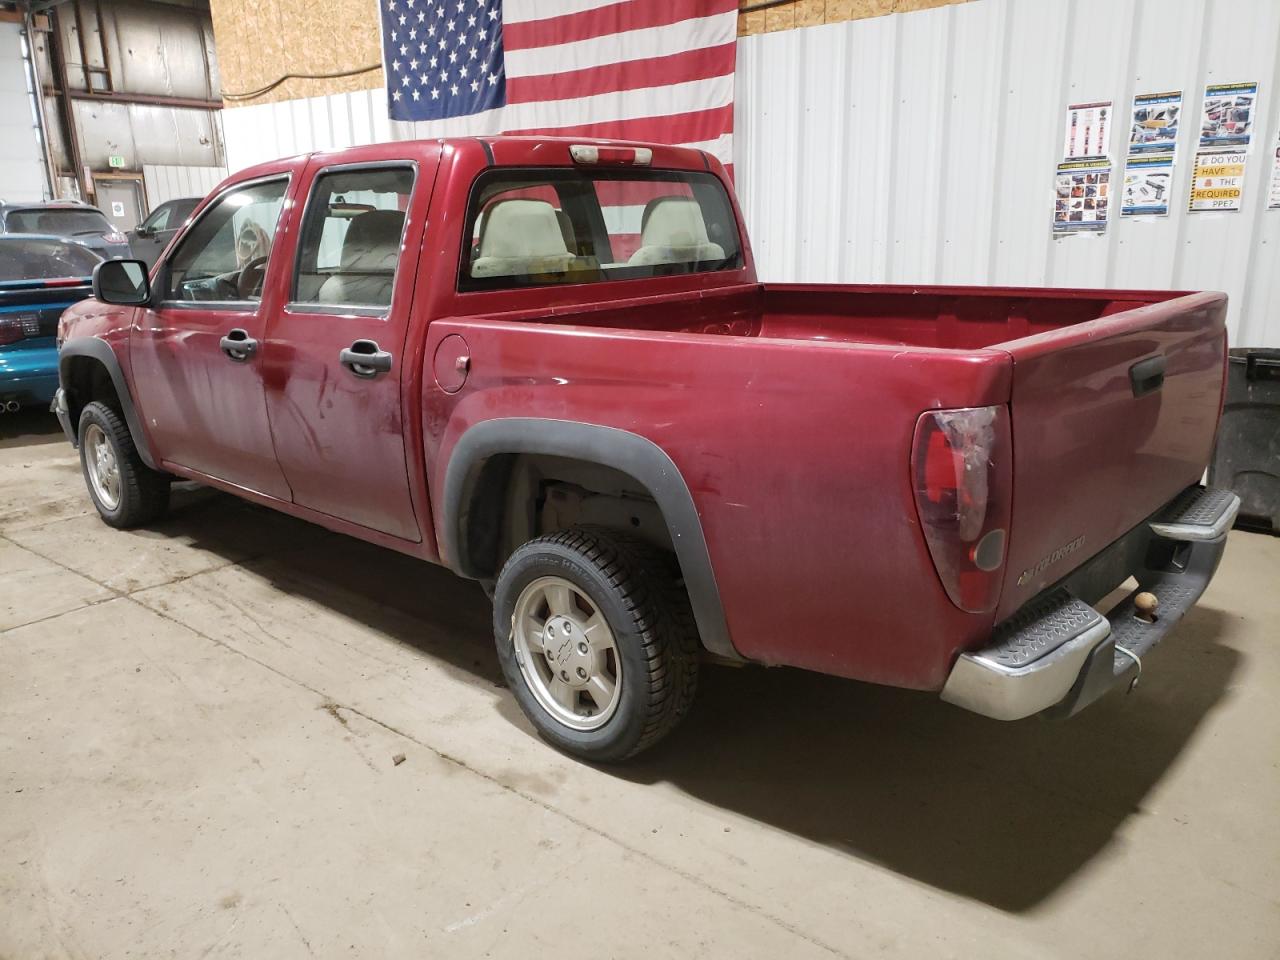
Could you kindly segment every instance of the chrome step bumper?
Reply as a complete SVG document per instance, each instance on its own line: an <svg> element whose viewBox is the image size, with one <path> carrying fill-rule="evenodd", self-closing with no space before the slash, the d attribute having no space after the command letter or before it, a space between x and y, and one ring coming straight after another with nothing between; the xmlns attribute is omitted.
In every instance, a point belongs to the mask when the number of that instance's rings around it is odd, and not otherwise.
<svg viewBox="0 0 1280 960"><path fill-rule="evenodd" d="M1191 487L1133 533L1145 541L1143 553L1147 558L1131 573L1139 582L1138 588L1105 615L1061 585L1032 600L994 631L991 646L960 655L941 694L944 700L994 719L1015 720L1043 712L1058 716L1072 715L1111 689L1139 675L1142 657L1166 636L1203 593L1217 567L1241 501L1231 491ZM1135 598L1142 592L1154 594L1159 601L1151 621L1139 618Z"/></svg>

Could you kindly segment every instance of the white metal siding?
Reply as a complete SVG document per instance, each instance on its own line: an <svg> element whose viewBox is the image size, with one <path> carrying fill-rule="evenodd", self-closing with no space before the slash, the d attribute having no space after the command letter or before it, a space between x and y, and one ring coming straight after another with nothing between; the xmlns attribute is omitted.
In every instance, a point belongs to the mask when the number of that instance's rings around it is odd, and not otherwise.
<svg viewBox="0 0 1280 960"><path fill-rule="evenodd" d="M1005 284L1226 290L1231 297L1231 342L1243 345L1280 345L1280 210L1265 209L1280 90L1280 1L1261 0L982 0L935 10L754 36L738 42L735 175L762 278L777 281ZM1053 169L1060 156L1065 105L1090 100L1115 100L1112 220L1105 236L1051 236ZM1186 208L1204 85L1253 80L1261 84L1242 211L1188 214ZM1165 218L1119 218L1119 193L1129 104L1135 92L1185 91L1171 214Z"/></svg>
<svg viewBox="0 0 1280 960"><path fill-rule="evenodd" d="M28 81L21 51L22 26L11 23L0 23L0 199L15 201L39 201L45 197L46 187L40 146L29 97Z"/></svg>
<svg viewBox="0 0 1280 960"><path fill-rule="evenodd" d="M203 197L227 176L227 168L212 166L188 166L143 164L143 175L149 209L153 209L170 199L196 197Z"/></svg>
<svg viewBox="0 0 1280 960"><path fill-rule="evenodd" d="M1280 82L1280 0L977 0L932 10L754 36L739 40L735 120L735 174L762 279L778 281L1010 284L1227 290L1231 298L1230 324L1233 344L1280 346L1280 211L1265 210L1271 148L1276 144ZM391 122L382 89L224 110L223 118L230 169L317 149L438 134L438 127ZM1065 105L1089 100L1115 101L1113 210L1109 231L1103 236L1052 237L1053 169L1059 158ZM1232 213L1185 213L1203 89L1209 83L1257 80L1260 87L1243 211ZM1166 218L1119 218L1118 200L1129 104L1134 93L1183 89L1183 115L1171 215Z"/></svg>

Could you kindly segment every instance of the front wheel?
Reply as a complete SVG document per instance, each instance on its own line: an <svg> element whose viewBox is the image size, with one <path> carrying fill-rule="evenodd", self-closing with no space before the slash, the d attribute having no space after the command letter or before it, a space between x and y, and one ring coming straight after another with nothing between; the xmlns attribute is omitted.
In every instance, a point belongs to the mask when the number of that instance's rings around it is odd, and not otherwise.
<svg viewBox="0 0 1280 960"><path fill-rule="evenodd" d="M171 478L147 467L138 454L131 435L121 417L106 404L95 401L86 405L80 416L78 430L81 465L90 497L104 522L116 528L130 528L156 520L168 510Z"/></svg>
<svg viewBox="0 0 1280 960"><path fill-rule="evenodd" d="M494 624L498 655L507 681L524 713L545 739L566 752L587 760L607 762L626 759L653 745L673 729L688 711L697 682L697 634L673 557L641 541L606 530L577 528L532 540L515 550L497 580L494 598Z"/></svg>

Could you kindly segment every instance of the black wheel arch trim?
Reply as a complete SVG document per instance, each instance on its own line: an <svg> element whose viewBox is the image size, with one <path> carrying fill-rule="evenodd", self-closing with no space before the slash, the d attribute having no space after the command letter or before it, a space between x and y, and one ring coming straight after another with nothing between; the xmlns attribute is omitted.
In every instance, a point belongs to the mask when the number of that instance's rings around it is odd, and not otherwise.
<svg viewBox="0 0 1280 960"><path fill-rule="evenodd" d="M663 449L646 438L622 429L573 421L535 418L501 418L485 421L469 428L454 445L446 470L440 521L444 554L451 568L461 575L478 579L485 575L469 562L462 520L485 463L495 456L526 454L560 456L599 464L625 472L648 490L662 512L683 575L702 643L713 654L741 660L732 644L701 523L693 498L678 468Z"/></svg>
<svg viewBox="0 0 1280 960"><path fill-rule="evenodd" d="M95 360L107 370L120 403L121 410L139 456L148 467L154 470L160 469L151 451L137 414L127 382L120 367L119 360L110 345L96 337L82 337L66 340L59 349L59 377L61 388L69 394L69 375L70 361L80 356Z"/></svg>

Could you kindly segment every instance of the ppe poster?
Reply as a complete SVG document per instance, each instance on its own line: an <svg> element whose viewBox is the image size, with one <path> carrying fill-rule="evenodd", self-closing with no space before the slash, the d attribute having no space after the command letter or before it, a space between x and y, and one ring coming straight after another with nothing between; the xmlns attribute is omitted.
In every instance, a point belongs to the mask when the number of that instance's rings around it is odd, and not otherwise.
<svg viewBox="0 0 1280 960"><path fill-rule="evenodd" d="M1280 209L1280 143L1274 149L1273 162L1271 174L1268 209Z"/></svg>
<svg viewBox="0 0 1280 960"><path fill-rule="evenodd" d="M1103 232L1107 226L1110 197L1109 193L1111 172L1110 161L1101 160L1066 162L1058 165L1055 180L1055 206L1053 230L1056 236L1082 232Z"/></svg>
<svg viewBox="0 0 1280 960"><path fill-rule="evenodd" d="M1245 169L1247 156L1246 151L1242 149L1224 151L1202 151L1195 156L1188 212L1219 211L1236 211L1241 209Z"/></svg>
<svg viewBox="0 0 1280 960"><path fill-rule="evenodd" d="M1182 101L1182 91L1147 94L1134 97L1128 151L1130 155L1154 153L1174 153L1179 129L1179 119Z"/></svg>
<svg viewBox="0 0 1280 960"><path fill-rule="evenodd" d="M1247 146L1250 141L1257 97L1258 83L1253 82L1206 86L1201 125L1200 144L1201 148L1236 146Z"/></svg>
<svg viewBox="0 0 1280 960"><path fill-rule="evenodd" d="M1112 101L1068 105L1062 158L1066 160L1100 158L1109 157L1111 132L1113 117Z"/></svg>
<svg viewBox="0 0 1280 960"><path fill-rule="evenodd" d="M1174 156L1170 154L1129 157L1125 170L1120 216L1165 216L1169 214L1173 183Z"/></svg>

